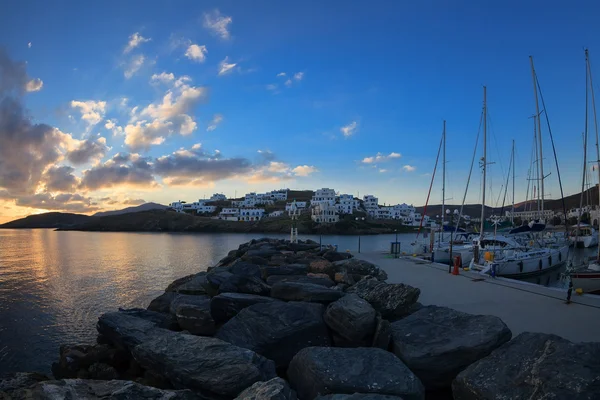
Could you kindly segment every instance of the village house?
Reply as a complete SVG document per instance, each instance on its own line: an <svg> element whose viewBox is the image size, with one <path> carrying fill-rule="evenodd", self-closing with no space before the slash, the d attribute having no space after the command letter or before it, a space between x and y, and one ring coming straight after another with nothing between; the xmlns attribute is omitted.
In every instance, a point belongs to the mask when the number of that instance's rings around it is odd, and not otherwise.
<svg viewBox="0 0 600 400"><path fill-rule="evenodd" d="M318 204L312 209L312 213L311 218L314 222L319 223L335 223L339 221L339 215L336 207L330 204L326 201Z"/></svg>
<svg viewBox="0 0 600 400"><path fill-rule="evenodd" d="M223 208L219 214L217 218L223 220L234 221L238 221L239 219L240 210L237 208Z"/></svg>
<svg viewBox="0 0 600 400"><path fill-rule="evenodd" d="M256 221L261 220L263 216L265 211L264 209L252 208L250 209L243 209L239 210L239 220L242 221Z"/></svg>
<svg viewBox="0 0 600 400"><path fill-rule="evenodd" d="M215 193L210 197L209 201L223 201L227 200L227 197L223 194L219 193Z"/></svg>
<svg viewBox="0 0 600 400"><path fill-rule="evenodd" d="M336 198L335 189L323 188L315 191L315 192L311 200L311 207L313 207L322 204L327 204L331 206L335 206Z"/></svg>
<svg viewBox="0 0 600 400"><path fill-rule="evenodd" d="M353 214L353 211L358 209L359 205L359 201L354 199L353 195L347 194L341 194L338 199L336 206L340 214Z"/></svg>

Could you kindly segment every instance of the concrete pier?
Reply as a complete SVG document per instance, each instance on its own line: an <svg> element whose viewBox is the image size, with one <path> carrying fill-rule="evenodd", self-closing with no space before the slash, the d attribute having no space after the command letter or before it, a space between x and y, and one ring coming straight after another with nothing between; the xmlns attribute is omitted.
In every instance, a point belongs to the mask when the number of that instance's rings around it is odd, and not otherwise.
<svg viewBox="0 0 600 400"><path fill-rule="evenodd" d="M575 342L600 341L600 296L572 294L570 305L565 303L567 293L565 289L549 288L524 282L501 278L494 278L474 272L460 270L460 275L456 276L448 273L448 266L421 260L410 257L392 258L389 254L375 253L353 253L356 257L376 264L388 273L388 283L404 283L421 289L420 302L425 305L433 305L446 306L461 311L474 314L485 314L498 316L507 324L515 336L523 331L549 333L558 335Z"/></svg>

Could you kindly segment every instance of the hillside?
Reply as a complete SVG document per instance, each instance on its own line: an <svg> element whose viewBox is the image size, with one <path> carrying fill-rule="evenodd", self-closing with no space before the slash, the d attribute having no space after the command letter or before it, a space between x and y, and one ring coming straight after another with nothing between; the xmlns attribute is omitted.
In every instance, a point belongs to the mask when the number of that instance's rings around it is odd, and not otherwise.
<svg viewBox="0 0 600 400"><path fill-rule="evenodd" d="M110 211L98 212L93 215L95 217L100 217L130 213L145 211L156 209L165 209L168 207L157 203L150 202L146 203L136 206L128 207L123 209Z"/></svg>
<svg viewBox="0 0 600 400"><path fill-rule="evenodd" d="M0 228L12 228L16 229L37 228L60 228L78 225L88 221L94 218L89 216L79 214L67 213L52 212L42 214L32 215L0 225Z"/></svg>

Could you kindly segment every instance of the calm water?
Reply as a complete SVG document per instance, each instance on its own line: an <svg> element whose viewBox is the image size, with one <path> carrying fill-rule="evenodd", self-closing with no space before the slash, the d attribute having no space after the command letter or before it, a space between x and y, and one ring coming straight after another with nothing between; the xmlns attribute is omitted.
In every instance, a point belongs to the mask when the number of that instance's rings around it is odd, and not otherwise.
<svg viewBox="0 0 600 400"><path fill-rule="evenodd" d="M146 307L150 301L161 293L167 285L177 278L206 269L240 244L266 235L230 234L189 234L61 232L38 229L34 230L0 230L0 373L16 371L39 371L48 373L52 362L57 360L59 344L68 343L90 343L96 340L95 324L100 314L122 307ZM361 247L363 251L387 250L395 235L361 236ZM338 244L340 250L357 250L358 238L345 236L323 236L323 243ZM400 240L413 240L415 235L399 235ZM301 236L307 238L319 241L319 236ZM272 237L287 238L287 235L268 235Z"/></svg>

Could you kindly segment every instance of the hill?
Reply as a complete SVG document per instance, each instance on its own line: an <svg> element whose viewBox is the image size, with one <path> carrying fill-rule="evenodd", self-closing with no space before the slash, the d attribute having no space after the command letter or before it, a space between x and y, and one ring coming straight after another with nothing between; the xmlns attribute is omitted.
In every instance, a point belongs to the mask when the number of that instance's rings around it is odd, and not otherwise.
<svg viewBox="0 0 600 400"><path fill-rule="evenodd" d="M101 217L115 215L119 215L128 213L132 213L151 210L156 209L164 209L168 207L157 203L149 202L150 203L145 203L138 206L133 206L118 210L99 212L92 215L95 217Z"/></svg>
<svg viewBox="0 0 600 400"><path fill-rule="evenodd" d="M94 218L86 215L67 213L52 212L42 214L32 215L0 225L0 228L12 228L16 229L31 228L61 228L79 225Z"/></svg>

